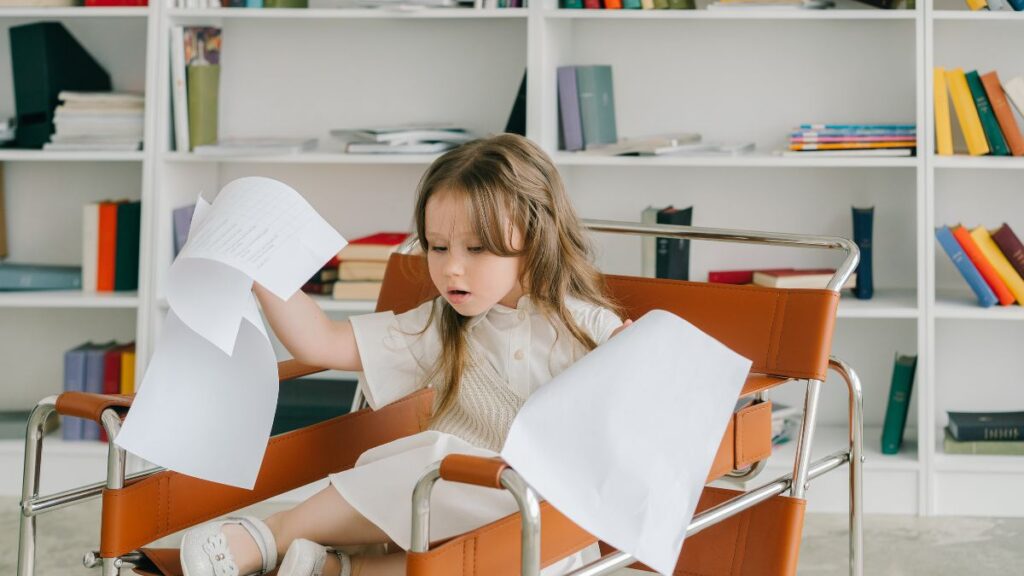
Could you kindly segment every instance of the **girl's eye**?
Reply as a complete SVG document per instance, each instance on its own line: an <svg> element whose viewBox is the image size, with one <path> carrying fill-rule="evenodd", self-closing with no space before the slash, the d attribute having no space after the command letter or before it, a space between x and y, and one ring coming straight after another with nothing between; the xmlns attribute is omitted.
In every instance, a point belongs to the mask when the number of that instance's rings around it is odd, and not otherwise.
<svg viewBox="0 0 1024 576"><path fill-rule="evenodd" d="M430 249L432 251L441 253L446 252L447 248L443 246L438 246L434 245L436 246L431 246Z"/></svg>
<svg viewBox="0 0 1024 576"><path fill-rule="evenodd" d="M469 247L467 248L468 252L473 253L480 253L484 252L484 248L481 246L472 246L474 247Z"/></svg>

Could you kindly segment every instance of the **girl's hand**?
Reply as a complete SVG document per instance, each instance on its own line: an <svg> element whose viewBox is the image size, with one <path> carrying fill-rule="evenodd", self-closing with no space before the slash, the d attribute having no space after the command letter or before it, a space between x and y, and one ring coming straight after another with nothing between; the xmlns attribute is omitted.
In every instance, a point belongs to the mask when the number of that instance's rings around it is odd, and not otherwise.
<svg viewBox="0 0 1024 576"><path fill-rule="evenodd" d="M609 339L613 337L626 328L632 324L632 320L628 319L619 327L614 329Z"/></svg>

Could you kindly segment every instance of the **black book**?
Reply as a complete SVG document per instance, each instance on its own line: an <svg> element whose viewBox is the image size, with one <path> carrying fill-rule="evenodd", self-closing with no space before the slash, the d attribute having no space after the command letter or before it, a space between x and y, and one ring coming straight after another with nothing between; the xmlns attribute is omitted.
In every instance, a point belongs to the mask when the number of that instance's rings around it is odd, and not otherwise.
<svg viewBox="0 0 1024 576"><path fill-rule="evenodd" d="M527 71L524 71L512 109L505 128L505 133L512 133L526 136L527 75Z"/></svg>
<svg viewBox="0 0 1024 576"><path fill-rule="evenodd" d="M1024 440L1024 412L947 412L949 421L948 430L956 441L1017 441Z"/></svg>
<svg viewBox="0 0 1024 576"><path fill-rule="evenodd" d="M685 239L658 237L656 244L656 277L683 280L689 280L689 240ZM693 207L678 209L671 205L658 211L657 218L657 224L691 225Z"/></svg>
<svg viewBox="0 0 1024 576"><path fill-rule="evenodd" d="M11 27L9 31L15 103L17 119L16 146L23 148L41 148L49 139L54 130L53 120L59 93L64 90L75 91L111 91L110 76L61 24L56 22L41 22Z"/></svg>

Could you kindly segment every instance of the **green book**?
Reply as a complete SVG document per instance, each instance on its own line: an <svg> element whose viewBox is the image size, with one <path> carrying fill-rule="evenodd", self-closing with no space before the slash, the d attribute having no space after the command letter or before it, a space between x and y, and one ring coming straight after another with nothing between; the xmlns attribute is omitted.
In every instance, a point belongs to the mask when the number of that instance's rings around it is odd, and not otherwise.
<svg viewBox="0 0 1024 576"><path fill-rule="evenodd" d="M187 70L187 90L190 149L206 144L216 143L218 139L218 102L220 65L207 65L189 66Z"/></svg>
<svg viewBox="0 0 1024 576"><path fill-rule="evenodd" d="M1024 455L1024 441L957 441L947 427L945 431L944 444L944 452L948 454L1005 455Z"/></svg>
<svg viewBox="0 0 1024 576"><path fill-rule="evenodd" d="M881 450L883 454L894 454L898 453L902 444L909 406L917 359L917 355L901 355L897 354L895 359L889 397L881 437Z"/></svg>
<svg viewBox="0 0 1024 576"><path fill-rule="evenodd" d="M669 0L654 0L654 9L669 9L670 5Z"/></svg>
<svg viewBox="0 0 1024 576"><path fill-rule="evenodd" d="M975 103L982 126L991 151L991 155L998 156L1005 156L1010 154L1009 148L999 126L977 71L970 71L965 74L970 91Z"/></svg>
<svg viewBox="0 0 1024 576"><path fill-rule="evenodd" d="M594 65L592 66L580 66L576 68L577 91L579 102L584 147L589 148L605 144L613 144L617 142L617 137L611 65Z"/></svg>
<svg viewBox="0 0 1024 576"><path fill-rule="evenodd" d="M264 0L263 4L263 8L308 8L308 0Z"/></svg>
<svg viewBox="0 0 1024 576"><path fill-rule="evenodd" d="M695 9L695 0L668 0L669 5L669 9Z"/></svg>
<svg viewBox="0 0 1024 576"><path fill-rule="evenodd" d="M140 201L120 203L117 208L117 223L114 272L114 291L133 291L138 289L139 250L141 205Z"/></svg>

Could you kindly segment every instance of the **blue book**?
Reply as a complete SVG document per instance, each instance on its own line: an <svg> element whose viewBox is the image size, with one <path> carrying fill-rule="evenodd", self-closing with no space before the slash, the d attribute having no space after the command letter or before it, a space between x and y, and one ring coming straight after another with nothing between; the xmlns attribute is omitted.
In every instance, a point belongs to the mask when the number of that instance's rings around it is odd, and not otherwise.
<svg viewBox="0 0 1024 576"><path fill-rule="evenodd" d="M852 293L859 299L870 299L873 295L873 274L872 251L873 219L874 206L863 208L852 207L853 229L854 241L860 250L860 258L856 273L856 285Z"/></svg>
<svg viewBox="0 0 1024 576"><path fill-rule="evenodd" d="M977 296L980 305L984 307L990 307L997 303L997 299L994 293L984 280L978 270L965 253L947 226L936 227L936 237L941 245Z"/></svg>
<svg viewBox="0 0 1024 576"><path fill-rule="evenodd" d="M84 391L88 393L103 394L103 388L105 364L104 360L107 350L116 345L115 341L109 343L91 346L84 353ZM83 420L82 433L82 439L99 441L100 437L100 428L99 423L89 420Z"/></svg>
<svg viewBox="0 0 1024 576"><path fill-rule="evenodd" d="M1016 11L1024 11L1024 0L1008 0L1008 1L1012 8Z"/></svg>
<svg viewBox="0 0 1024 576"><path fill-rule="evenodd" d="M916 129L916 124L800 124L798 130L849 130L854 129L895 130L911 130Z"/></svg>
<svg viewBox="0 0 1024 576"><path fill-rule="evenodd" d="M82 272L80 266L69 266L34 264L4 263L0 265L0 291L68 290L80 290L82 286Z"/></svg>
<svg viewBox="0 0 1024 576"><path fill-rule="evenodd" d="M92 347L92 343L86 343L65 352L64 357L64 392L76 391L81 392L85 390L85 368L87 351ZM75 441L83 439L85 420L78 417L62 416L62 438L67 441Z"/></svg>
<svg viewBox="0 0 1024 576"><path fill-rule="evenodd" d="M174 256L177 256L186 243L196 205L193 204L181 207L174 209L172 213L173 223L174 249Z"/></svg>
<svg viewBox="0 0 1024 576"><path fill-rule="evenodd" d="M584 146L576 76L576 66L562 66L557 69L557 82L562 142L562 149L572 151L582 150Z"/></svg>

